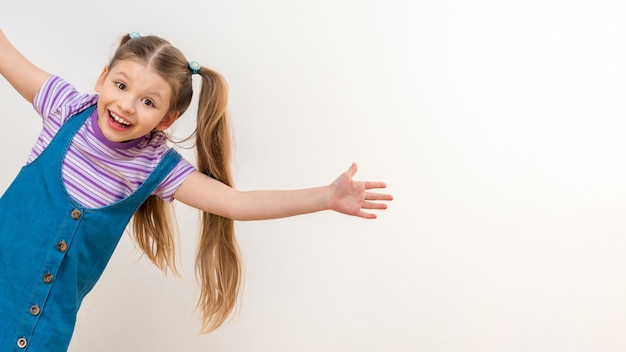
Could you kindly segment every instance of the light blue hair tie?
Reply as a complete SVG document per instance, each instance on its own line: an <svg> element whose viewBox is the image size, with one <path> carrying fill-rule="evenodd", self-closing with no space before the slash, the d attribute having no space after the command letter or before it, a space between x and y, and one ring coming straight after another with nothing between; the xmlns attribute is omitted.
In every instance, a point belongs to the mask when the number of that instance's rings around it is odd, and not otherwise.
<svg viewBox="0 0 626 352"><path fill-rule="evenodd" d="M140 37L140 33L138 32L132 32L128 34L131 39L135 39Z"/></svg>
<svg viewBox="0 0 626 352"><path fill-rule="evenodd" d="M198 62L194 61L190 61L189 63L189 67L191 70L193 75L194 74L198 74L199 70L200 70L201 66Z"/></svg>

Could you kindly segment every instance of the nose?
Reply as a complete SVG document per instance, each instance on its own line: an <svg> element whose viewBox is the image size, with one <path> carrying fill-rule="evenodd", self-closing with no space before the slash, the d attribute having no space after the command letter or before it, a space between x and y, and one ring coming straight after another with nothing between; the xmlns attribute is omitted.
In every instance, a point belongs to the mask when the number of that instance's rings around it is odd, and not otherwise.
<svg viewBox="0 0 626 352"><path fill-rule="evenodd" d="M133 98L132 95L127 93L118 99L117 104L120 109L121 110L126 113L134 113L135 109L135 103L136 99Z"/></svg>

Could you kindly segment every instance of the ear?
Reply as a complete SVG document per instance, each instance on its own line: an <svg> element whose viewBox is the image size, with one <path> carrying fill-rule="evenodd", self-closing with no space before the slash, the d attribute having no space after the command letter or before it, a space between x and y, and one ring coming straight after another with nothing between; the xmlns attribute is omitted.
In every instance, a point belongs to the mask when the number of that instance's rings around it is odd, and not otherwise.
<svg viewBox="0 0 626 352"><path fill-rule="evenodd" d="M177 112L169 112L159 123L156 127L156 129L161 131L165 130L171 126L177 119L179 117L179 113Z"/></svg>
<svg viewBox="0 0 626 352"><path fill-rule="evenodd" d="M102 71L97 82L96 81L95 91L99 93L100 93L101 88L108 73L108 66L105 66Z"/></svg>

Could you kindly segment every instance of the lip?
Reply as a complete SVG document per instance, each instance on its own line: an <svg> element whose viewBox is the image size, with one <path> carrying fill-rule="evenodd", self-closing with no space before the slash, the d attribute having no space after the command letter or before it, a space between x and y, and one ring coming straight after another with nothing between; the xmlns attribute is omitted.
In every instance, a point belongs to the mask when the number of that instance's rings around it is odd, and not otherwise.
<svg viewBox="0 0 626 352"><path fill-rule="evenodd" d="M133 125L124 126L119 123L113 119L111 115L111 111L107 110L107 115L106 113L107 121L109 127L116 131L122 132L127 130Z"/></svg>

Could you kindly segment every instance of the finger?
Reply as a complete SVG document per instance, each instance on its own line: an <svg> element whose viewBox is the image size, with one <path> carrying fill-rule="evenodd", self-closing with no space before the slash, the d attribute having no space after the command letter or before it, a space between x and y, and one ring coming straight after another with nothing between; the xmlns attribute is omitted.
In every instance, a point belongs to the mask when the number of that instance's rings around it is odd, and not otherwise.
<svg viewBox="0 0 626 352"><path fill-rule="evenodd" d="M356 215L362 218L369 219L376 219L377 217L377 215L372 213L369 213L361 211Z"/></svg>
<svg viewBox="0 0 626 352"><path fill-rule="evenodd" d="M356 163L354 162L353 162L350 167L346 172L351 178L356 174L358 168Z"/></svg>
<svg viewBox="0 0 626 352"><path fill-rule="evenodd" d="M380 200L389 201L393 200L393 196L390 194L376 193L372 192L369 192L365 193L365 200Z"/></svg>
<svg viewBox="0 0 626 352"><path fill-rule="evenodd" d="M381 189L386 188L386 184L385 182L375 181L366 181L361 183L364 183L365 189Z"/></svg>
<svg viewBox="0 0 626 352"><path fill-rule="evenodd" d="M387 204L383 203L369 202L363 202L362 206L361 204L361 209L383 210L388 208Z"/></svg>

